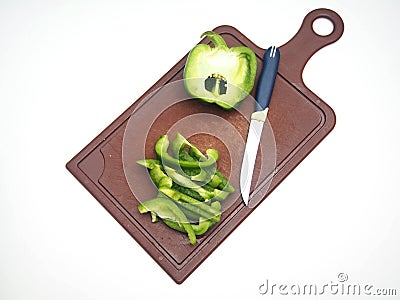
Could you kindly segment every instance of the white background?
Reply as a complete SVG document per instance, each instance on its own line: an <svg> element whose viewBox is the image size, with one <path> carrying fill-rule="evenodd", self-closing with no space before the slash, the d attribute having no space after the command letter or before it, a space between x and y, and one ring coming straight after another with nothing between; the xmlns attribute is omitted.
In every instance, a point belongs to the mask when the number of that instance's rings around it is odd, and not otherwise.
<svg viewBox="0 0 400 300"><path fill-rule="evenodd" d="M269 280L270 284L336 283L339 272L347 273L349 283L370 284L382 288L397 288L400 295L400 262L399 121L400 101L399 96L400 42L399 1L154 1L12 1L0 0L0 125L2 136L0 153L0 300L27 299L172 299L256 299L269 297L259 295L259 286ZM304 80L308 87L333 108L337 116L336 128L182 285L177 285L76 180L64 167L68 161L161 77L198 42L200 33L224 24L232 25L261 47L284 44L296 33L305 15L319 6L335 10L345 21L345 33L339 41L321 50L309 61L304 72Z"/></svg>

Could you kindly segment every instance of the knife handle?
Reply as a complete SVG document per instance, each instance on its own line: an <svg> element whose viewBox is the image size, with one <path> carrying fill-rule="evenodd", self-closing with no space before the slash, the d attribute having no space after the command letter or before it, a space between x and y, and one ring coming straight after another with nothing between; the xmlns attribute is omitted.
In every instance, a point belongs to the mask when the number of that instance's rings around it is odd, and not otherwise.
<svg viewBox="0 0 400 300"><path fill-rule="evenodd" d="M261 73L258 82L256 93L256 98L257 104L256 111L260 111L264 110L268 108L274 87L276 77L280 58L280 50L276 47L269 47L264 54L264 59Z"/></svg>

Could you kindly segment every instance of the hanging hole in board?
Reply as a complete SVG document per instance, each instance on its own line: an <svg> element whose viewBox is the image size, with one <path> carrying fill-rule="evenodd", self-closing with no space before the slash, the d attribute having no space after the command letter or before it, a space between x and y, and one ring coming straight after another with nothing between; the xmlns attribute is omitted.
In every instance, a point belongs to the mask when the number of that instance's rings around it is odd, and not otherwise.
<svg viewBox="0 0 400 300"><path fill-rule="evenodd" d="M312 24L313 31L318 35L321 36L327 36L333 33L334 29L334 25L332 21L329 19L325 17L320 17L316 19L315 19Z"/></svg>

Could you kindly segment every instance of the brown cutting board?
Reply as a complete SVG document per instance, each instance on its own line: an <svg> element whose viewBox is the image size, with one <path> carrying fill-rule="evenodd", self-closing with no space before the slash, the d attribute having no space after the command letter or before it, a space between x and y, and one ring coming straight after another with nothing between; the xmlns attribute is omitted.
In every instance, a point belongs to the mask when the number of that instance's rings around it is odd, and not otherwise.
<svg viewBox="0 0 400 300"><path fill-rule="evenodd" d="M311 12L306 16L297 34L288 42L280 47L281 58L267 122L263 132L252 185L251 207L244 206L239 191L239 175L249 123L250 115L254 108L254 91L235 110L227 111L191 98L186 94L182 81L186 55L99 135L67 163L67 168L169 275L176 283L182 283L222 242L316 146L335 126L335 115L330 107L304 85L302 78L303 69L310 57L321 48L340 39L344 29L342 19L335 12L325 9L319 9ZM170 229L161 222L152 223L149 214L139 215L137 208L138 203L154 197L157 191L152 184L146 171L134 162L145 157L155 157L154 144L161 135L166 134L172 139L178 131L204 151L209 148L216 148L221 155L217 166L229 179L237 190L223 203L222 219L200 238L195 246L190 245L186 235ZM221 25L213 30L223 36L229 47L243 45L252 48L258 59L258 77L260 73L265 49L259 47L235 28ZM311 26L317 18L327 18L334 24L333 32L326 36L316 35ZM200 43L210 43L209 39L203 39Z"/></svg>

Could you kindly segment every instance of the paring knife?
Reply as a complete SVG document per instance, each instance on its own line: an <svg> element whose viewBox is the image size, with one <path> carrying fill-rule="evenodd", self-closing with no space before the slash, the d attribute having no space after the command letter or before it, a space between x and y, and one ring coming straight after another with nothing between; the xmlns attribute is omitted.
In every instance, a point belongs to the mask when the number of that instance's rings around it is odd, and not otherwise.
<svg viewBox="0 0 400 300"><path fill-rule="evenodd" d="M280 53L278 48L273 46L267 49L264 55L263 67L259 79L256 92L256 106L255 111L251 116L251 120L243 158L240 179L240 187L243 200L246 206L248 205L250 196L250 190L258 149L265 120L266 120L270 101L274 86L278 68L280 57Z"/></svg>

